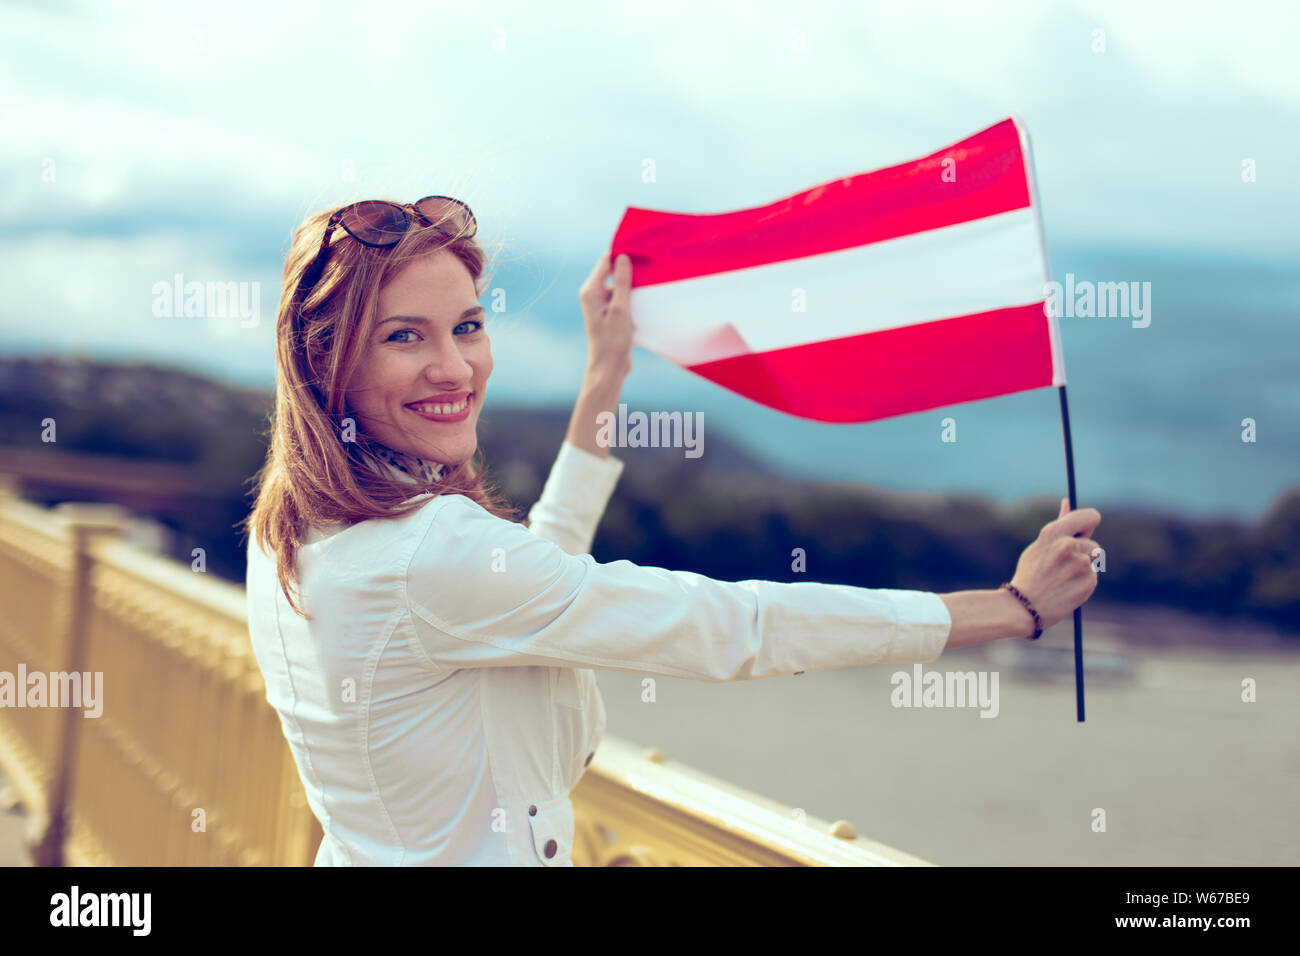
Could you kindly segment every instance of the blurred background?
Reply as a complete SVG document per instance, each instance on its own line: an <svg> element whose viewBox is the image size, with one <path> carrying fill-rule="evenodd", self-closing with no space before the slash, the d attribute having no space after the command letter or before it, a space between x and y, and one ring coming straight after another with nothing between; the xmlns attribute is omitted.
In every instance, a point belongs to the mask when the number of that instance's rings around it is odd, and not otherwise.
<svg viewBox="0 0 1300 956"><path fill-rule="evenodd" d="M938 863L1300 863L1296 637L1300 632L1300 196L1291 167L1300 144L1300 80L1290 46L1300 31L1300 9L1289 3L998 2L987 4L798 3L394 4L2 3L0 185L0 466L33 502L114 501L131 508L136 542L185 562L202 546L210 573L242 583L244 543L236 535L265 446L281 268L292 229L309 213L362 198L456 194L474 207L508 309L488 316L496 366L479 433L490 464L517 505L534 501L561 439L586 356L577 291L629 205L703 214L757 206L832 179L917 158L1018 112L1030 128L1054 279L1150 283L1150 326L1115 317L1061 317L1079 504L1101 508L1106 570L1084 616L1090 671L1089 722L1075 725L1069 622L1029 650L999 646L943 656L944 665L1002 669L1001 719L889 706L889 665L720 687L660 679L657 704L643 704L636 675L602 673L611 734L665 748L670 756ZM623 398L631 409L702 412L706 454L687 460L680 449L617 449L628 464L592 553L734 579L809 580L942 591L998 585L1067 491L1058 400L1051 388L855 426L807 422L755 405L638 349ZM190 282L238 284L242 302L218 315L159 315L159 290ZM1121 808L1110 835L1090 832L1086 814L1098 805ZM1240 701L1245 677L1259 680L1258 703ZM806 549L807 573L791 572L791 549ZM957 419L959 441L940 441L945 417Z"/></svg>

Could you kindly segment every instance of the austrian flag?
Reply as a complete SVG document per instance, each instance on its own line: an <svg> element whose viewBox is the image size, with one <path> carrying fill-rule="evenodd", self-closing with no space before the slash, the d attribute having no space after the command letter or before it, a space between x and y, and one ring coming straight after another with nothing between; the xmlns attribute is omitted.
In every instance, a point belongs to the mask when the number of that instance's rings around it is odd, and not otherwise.
<svg viewBox="0 0 1300 956"><path fill-rule="evenodd" d="M764 206L717 214L687 214L628 207L610 248L612 258L625 253L632 259L633 285L628 302L635 329L634 343L743 396L792 415L827 422L864 422L1066 382L1058 328L1045 303L1049 278L1027 136L1013 117L923 158L825 183Z"/></svg>

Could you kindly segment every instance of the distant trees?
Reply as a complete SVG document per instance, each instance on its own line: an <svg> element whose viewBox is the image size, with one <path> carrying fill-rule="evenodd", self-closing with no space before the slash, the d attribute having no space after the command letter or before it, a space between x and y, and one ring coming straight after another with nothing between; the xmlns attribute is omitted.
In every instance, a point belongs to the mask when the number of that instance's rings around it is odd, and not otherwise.
<svg viewBox="0 0 1300 956"><path fill-rule="evenodd" d="M795 481L772 474L714 432L707 455L687 462L679 449L621 448L617 453L629 463L592 546L597 560L627 559L646 565L689 570L726 580L754 578L934 590L993 587L1010 576L1019 552L1057 512L1057 501L1025 502L1007 509L971 495L919 500L863 486ZM207 492L181 517L166 520L175 533L173 557L188 564L193 547L205 548L209 572L243 583L244 546L233 530L251 505L251 478L264 458L272 399L269 392L235 388L175 369L58 359L0 359L0 443L40 448L40 421L52 416L58 423L57 448L189 463L203 477ZM1283 494L1254 527L1233 521L1199 521L1108 505L1098 537L1106 549L1106 566L1098 592L1107 600L1174 605L1196 612L1250 615L1300 633L1300 485ZM525 509L535 499L563 438L569 410L487 409L478 435L490 468L506 494Z"/></svg>

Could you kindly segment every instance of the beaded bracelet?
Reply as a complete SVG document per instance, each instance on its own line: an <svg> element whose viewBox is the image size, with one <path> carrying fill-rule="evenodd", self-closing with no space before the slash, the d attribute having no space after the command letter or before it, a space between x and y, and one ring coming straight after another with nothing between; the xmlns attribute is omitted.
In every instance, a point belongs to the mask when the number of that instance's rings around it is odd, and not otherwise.
<svg viewBox="0 0 1300 956"><path fill-rule="evenodd" d="M1000 585L1000 588L1007 589L1016 597L1017 597L1033 617L1035 625L1035 631L1030 640L1037 640L1041 635L1043 629L1040 616L1025 596L1013 585L1009 582L1005 582Z"/></svg>

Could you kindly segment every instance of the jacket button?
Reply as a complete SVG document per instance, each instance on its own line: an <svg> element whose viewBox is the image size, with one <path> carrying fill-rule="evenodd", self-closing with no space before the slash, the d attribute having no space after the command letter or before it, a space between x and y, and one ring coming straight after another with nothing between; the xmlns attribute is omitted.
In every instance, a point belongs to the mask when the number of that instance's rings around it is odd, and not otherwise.
<svg viewBox="0 0 1300 956"><path fill-rule="evenodd" d="M588 766L593 758L594 756L594 751L588 754L583 766Z"/></svg>
<svg viewBox="0 0 1300 956"><path fill-rule="evenodd" d="M549 859L554 857L557 851L557 843L553 838L547 841L544 850L545 856Z"/></svg>
<svg viewBox="0 0 1300 956"><path fill-rule="evenodd" d="M537 813L537 807L534 805L529 805L528 812L530 816L535 816Z"/></svg>

